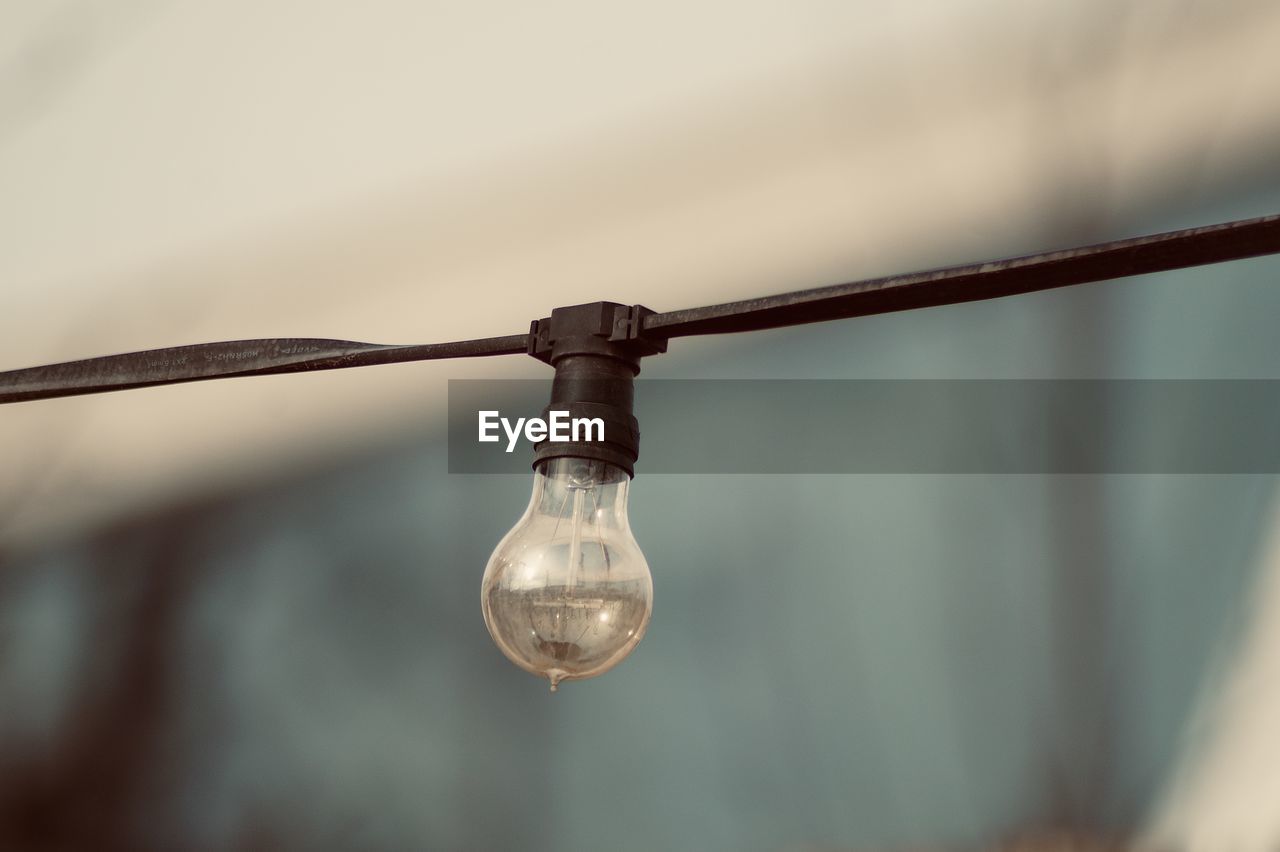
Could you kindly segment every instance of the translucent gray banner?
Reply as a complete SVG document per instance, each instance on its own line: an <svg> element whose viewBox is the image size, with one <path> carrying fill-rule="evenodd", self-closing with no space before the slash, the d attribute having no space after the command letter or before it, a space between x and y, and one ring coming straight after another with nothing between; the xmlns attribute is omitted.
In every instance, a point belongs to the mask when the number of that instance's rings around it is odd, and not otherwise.
<svg viewBox="0 0 1280 852"><path fill-rule="evenodd" d="M642 431L637 473L741 474L794 473L1272 473L1280 471L1280 380L637 380L635 410ZM528 473L534 447L521 435L510 453L508 433L496 425L497 442L479 442L479 411L495 411L513 427L518 418L540 417L549 397L550 381L456 380L449 382L449 470L454 473Z"/></svg>

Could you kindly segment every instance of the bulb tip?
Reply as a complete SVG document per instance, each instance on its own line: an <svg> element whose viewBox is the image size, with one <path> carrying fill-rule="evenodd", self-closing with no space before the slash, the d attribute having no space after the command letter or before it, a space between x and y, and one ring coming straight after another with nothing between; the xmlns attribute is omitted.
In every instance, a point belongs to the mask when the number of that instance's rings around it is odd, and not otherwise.
<svg viewBox="0 0 1280 852"><path fill-rule="evenodd" d="M552 673L547 676L550 684L550 692L554 693L558 691L558 685L564 675L557 673Z"/></svg>

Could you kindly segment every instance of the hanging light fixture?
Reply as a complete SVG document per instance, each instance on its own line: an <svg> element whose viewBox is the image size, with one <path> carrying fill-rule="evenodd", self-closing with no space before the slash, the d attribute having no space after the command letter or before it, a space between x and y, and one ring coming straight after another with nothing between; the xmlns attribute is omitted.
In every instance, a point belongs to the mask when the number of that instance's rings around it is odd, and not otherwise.
<svg viewBox="0 0 1280 852"><path fill-rule="evenodd" d="M497 646L517 665L549 680L553 692L562 680L589 678L610 670L630 653L643 636L652 612L652 581L647 562L631 532L627 513L629 488L639 450L639 429L633 413L633 383L642 357L666 350L666 340L648 341L639 336L644 318L654 313L642 307L602 302L557 309L548 318L532 323L528 353L555 367L551 398L544 415L563 411L569 420L600 423L600 440L587 440L585 433L566 441L542 440L535 447L533 494L524 515L496 547L486 567L481 592L484 621Z"/></svg>

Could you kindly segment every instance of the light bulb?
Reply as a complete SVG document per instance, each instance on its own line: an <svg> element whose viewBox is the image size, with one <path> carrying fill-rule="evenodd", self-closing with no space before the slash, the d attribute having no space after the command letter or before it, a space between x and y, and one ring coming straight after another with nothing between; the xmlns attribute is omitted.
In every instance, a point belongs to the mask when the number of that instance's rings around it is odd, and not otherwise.
<svg viewBox="0 0 1280 852"><path fill-rule="evenodd" d="M652 582L648 566L630 530L626 507L630 476L620 468L605 462L560 456L542 461L535 470L532 498L522 518L497 546L487 565L482 585L482 606L485 623L496 644L509 659L531 673L547 678L554 693L561 681L593 677L611 669L630 653L645 633L652 609Z"/></svg>

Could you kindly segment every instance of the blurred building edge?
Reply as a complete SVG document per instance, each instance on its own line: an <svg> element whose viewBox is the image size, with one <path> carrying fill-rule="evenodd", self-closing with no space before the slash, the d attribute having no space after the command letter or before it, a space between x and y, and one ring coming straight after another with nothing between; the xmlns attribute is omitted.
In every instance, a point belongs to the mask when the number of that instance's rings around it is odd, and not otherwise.
<svg viewBox="0 0 1280 852"><path fill-rule="evenodd" d="M1273 850L1280 841L1280 499L1276 500L1269 537L1260 554L1260 566L1239 640L1223 654L1216 670L1206 680L1201 707L1188 729L1188 747L1158 810L1146 840L1153 850L1174 849L1189 852L1218 852L1222 850Z"/></svg>

